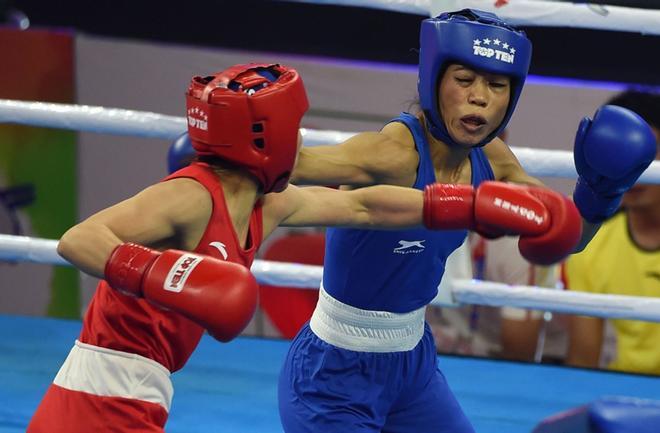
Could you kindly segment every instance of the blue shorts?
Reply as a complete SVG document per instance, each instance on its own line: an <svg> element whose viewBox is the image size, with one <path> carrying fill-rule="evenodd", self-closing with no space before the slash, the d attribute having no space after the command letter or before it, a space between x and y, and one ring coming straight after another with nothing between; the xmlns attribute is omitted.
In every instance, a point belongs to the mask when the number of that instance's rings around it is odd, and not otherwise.
<svg viewBox="0 0 660 433"><path fill-rule="evenodd" d="M409 351L383 353L350 351L328 344L314 334L306 324L295 338L290 348L280 375L278 392L280 416L286 433L344 433L348 432L355 433L474 433L474 429L464 414L437 365L435 346L429 327L425 326L424 335L415 348Z"/></svg>

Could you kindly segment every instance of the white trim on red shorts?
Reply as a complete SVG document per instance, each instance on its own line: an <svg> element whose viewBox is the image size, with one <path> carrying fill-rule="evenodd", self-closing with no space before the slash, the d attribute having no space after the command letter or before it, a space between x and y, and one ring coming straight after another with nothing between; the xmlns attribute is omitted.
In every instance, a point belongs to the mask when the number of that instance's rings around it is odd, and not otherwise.
<svg viewBox="0 0 660 433"><path fill-rule="evenodd" d="M55 378L53 383L63 388L101 396L120 397L140 400L159 404L169 412L173 395L173 388L170 378L170 372L163 366L155 361L139 355L105 348L83 343L77 340Z"/></svg>

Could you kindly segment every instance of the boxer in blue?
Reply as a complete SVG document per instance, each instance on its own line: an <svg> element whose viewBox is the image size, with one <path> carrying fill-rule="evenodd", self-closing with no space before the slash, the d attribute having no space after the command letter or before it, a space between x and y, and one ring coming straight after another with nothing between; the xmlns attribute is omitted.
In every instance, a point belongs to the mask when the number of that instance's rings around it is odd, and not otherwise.
<svg viewBox="0 0 660 433"><path fill-rule="evenodd" d="M470 433L474 431L438 368L433 337L424 322L424 308L436 295L447 256L464 241L467 227L489 237L526 232L531 227L512 227L512 215L492 218L494 209L514 210L534 222L542 211L551 213L550 224L540 236L521 236L520 252L533 263L548 264L562 259L569 241L580 237L563 223L568 208L554 192L539 187L542 183L526 174L506 144L497 138L511 117L523 88L531 57L531 44L524 33L511 27L492 14L473 10L463 10L422 21L418 90L422 112L418 115L403 113L378 132L360 133L340 145L303 148L292 178L302 184L347 185L342 188L389 184L424 189L430 206L425 206L425 227L445 230L432 231L421 228L391 231L332 229L327 232L324 274L318 305L309 324L294 338L279 379L279 401L282 424L286 433L377 433ZM604 219L617 209L622 193L628 189L655 157L655 139L648 125L637 115L620 107L606 106L581 122L575 141L575 161L580 176L573 196L583 218L580 250L590 239ZM521 205L514 191L523 187L509 184L535 185L533 194L545 208ZM184 137L172 147L170 166L177 166L185 156L187 145ZM486 180L504 181L483 185Z"/></svg>
<svg viewBox="0 0 660 433"><path fill-rule="evenodd" d="M436 296L447 256L465 240L466 230L431 231L423 229L380 231L337 228L328 230L323 278L318 305L309 324L303 327L293 342L280 375L278 397L282 424L286 433L376 433L472 433L473 429L438 368L434 341L424 319L425 306ZM474 10L463 10L422 21L418 90L422 112L416 116L404 112L378 132L361 133L339 145L302 149L293 179L302 184L335 184L356 187L384 183L423 189L431 183L454 184L467 193L446 194L446 206L437 210L448 229L459 227L451 223L464 217L454 206L458 196L470 198L482 181L495 180L538 186L540 182L526 174L505 143L497 138L511 117L523 88L531 57L531 44L524 33L505 24L496 15ZM615 211L623 191L629 188L655 157L655 142L648 126L635 114L619 107L605 106L592 119L584 119L576 138L576 164L581 174L573 197L583 216L583 235L578 250L590 240L603 218ZM519 245L523 255L536 262L554 262L553 248L562 241L556 239L531 253L524 241ZM492 238L505 234L501 230L477 222L473 229ZM487 200L477 194L473 200Z"/></svg>

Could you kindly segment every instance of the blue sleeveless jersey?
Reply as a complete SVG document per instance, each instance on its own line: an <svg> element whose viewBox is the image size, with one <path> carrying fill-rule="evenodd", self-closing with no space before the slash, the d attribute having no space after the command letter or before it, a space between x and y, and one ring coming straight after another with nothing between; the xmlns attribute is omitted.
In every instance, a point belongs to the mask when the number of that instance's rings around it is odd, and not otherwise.
<svg viewBox="0 0 660 433"><path fill-rule="evenodd" d="M467 234L466 230L432 231L423 228L392 231L334 228L327 230L323 280L323 287L334 298L346 304L362 309L403 313L417 309L429 303L437 295L437 288L443 275L447 256L462 244ZM423 190L425 186L435 182L435 173L423 127L415 116L404 113L391 121L404 123L412 133L419 156L417 176L413 188ZM485 180L494 180L494 175L482 148L474 148L470 154L472 173L471 184L476 186Z"/></svg>

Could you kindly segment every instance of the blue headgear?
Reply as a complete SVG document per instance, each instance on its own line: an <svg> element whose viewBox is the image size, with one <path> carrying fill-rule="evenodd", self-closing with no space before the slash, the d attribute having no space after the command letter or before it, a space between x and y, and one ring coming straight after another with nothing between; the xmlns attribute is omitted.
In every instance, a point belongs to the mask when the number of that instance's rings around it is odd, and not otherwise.
<svg viewBox="0 0 660 433"><path fill-rule="evenodd" d="M449 63L455 63L490 73L509 76L511 80L511 94L508 108L502 123L478 145L482 146L496 137L506 126L512 115L522 90L528 71L532 50L531 43L524 33L506 24L494 14L472 9L465 9L457 12L444 13L437 17L426 19L422 22L420 40L418 91L422 108L432 135L448 144L456 145L455 141L450 137L439 109L438 98L438 84Z"/></svg>

